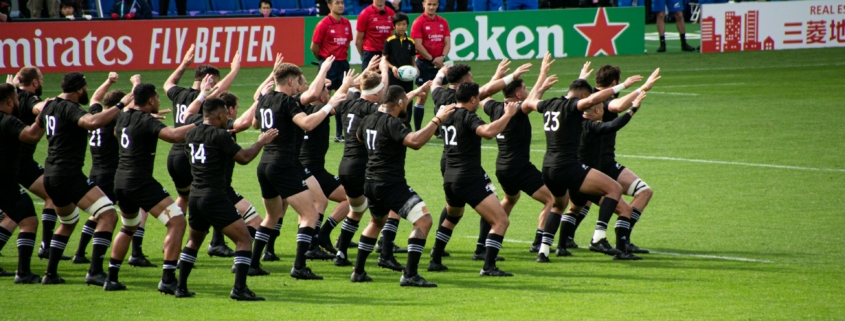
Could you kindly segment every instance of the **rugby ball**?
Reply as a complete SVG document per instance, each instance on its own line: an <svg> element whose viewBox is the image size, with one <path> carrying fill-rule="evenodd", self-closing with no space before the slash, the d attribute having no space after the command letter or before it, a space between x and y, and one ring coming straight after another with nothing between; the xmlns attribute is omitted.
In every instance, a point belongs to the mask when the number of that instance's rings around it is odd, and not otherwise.
<svg viewBox="0 0 845 321"><path fill-rule="evenodd" d="M399 67L397 71L399 76L399 79L403 81L414 81L418 78L418 73L417 69L412 66L408 65L403 66Z"/></svg>

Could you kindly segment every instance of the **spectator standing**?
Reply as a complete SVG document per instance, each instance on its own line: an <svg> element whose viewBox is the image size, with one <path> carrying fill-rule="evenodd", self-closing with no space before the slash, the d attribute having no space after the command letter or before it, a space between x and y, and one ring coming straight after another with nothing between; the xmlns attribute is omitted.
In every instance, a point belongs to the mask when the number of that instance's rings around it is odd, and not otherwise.
<svg viewBox="0 0 845 321"><path fill-rule="evenodd" d="M353 39L352 30L350 21L342 16L345 10L344 0L329 0L329 4L330 14L321 20L317 25L313 34L310 48L313 55L322 63L328 56L334 56L335 60L327 74L326 79L331 80L331 85L327 88L330 90L336 90L341 86L344 74L349 70L348 53L350 43ZM336 125L336 131L335 142L343 142L341 128L342 130L340 114L335 115Z"/></svg>
<svg viewBox="0 0 845 321"><path fill-rule="evenodd" d="M417 57L416 64L419 71L419 76L416 81L418 86L422 86L426 81L433 80L442 66L450 50L451 42L451 38L449 25L447 21L436 13L439 5L439 0L424 0L425 13L414 20L411 31L411 37L414 42L417 53ZM415 119L424 117L424 107L427 99L427 95L419 95L415 107Z"/></svg>
<svg viewBox="0 0 845 321"><path fill-rule="evenodd" d="M668 11L674 15L676 24L681 42L682 51L695 51L696 49L688 45L685 38L685 23L683 13L685 2L684 0L652 0L651 5L651 11L657 13L656 22L660 41L660 45L656 52L666 52L665 35L665 11L668 4Z"/></svg>
<svg viewBox="0 0 845 321"><path fill-rule="evenodd" d="M187 15L187 0L175 0L177 10L177 14L181 16ZM169 8L170 0L159 0L159 7L160 9L159 16L167 16Z"/></svg>
<svg viewBox="0 0 845 321"><path fill-rule="evenodd" d="M259 12L265 17L275 17L277 16L272 13L272 3L268 0L260 0L259 7Z"/></svg>
<svg viewBox="0 0 845 321"><path fill-rule="evenodd" d="M42 18L42 10L46 3L49 18L59 18L59 14L60 0L29 0L28 7L33 18Z"/></svg>
<svg viewBox="0 0 845 321"><path fill-rule="evenodd" d="M141 19L152 19L152 13L151 8L147 2L142 0L117 0L111 10L112 15L117 14L118 18Z"/></svg>
<svg viewBox="0 0 845 321"><path fill-rule="evenodd" d="M372 5L365 8L359 15L357 21L355 43L357 49L362 58L362 71L366 69L372 57L381 54L385 44L385 40L393 34L393 18L396 12L389 6L387 6L385 0L373 0Z"/></svg>

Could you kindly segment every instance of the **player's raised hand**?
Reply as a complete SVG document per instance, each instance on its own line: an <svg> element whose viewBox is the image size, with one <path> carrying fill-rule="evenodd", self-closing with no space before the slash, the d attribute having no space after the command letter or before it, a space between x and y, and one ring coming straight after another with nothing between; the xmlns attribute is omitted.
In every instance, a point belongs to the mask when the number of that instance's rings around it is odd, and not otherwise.
<svg viewBox="0 0 845 321"><path fill-rule="evenodd" d="M7 75L6 79L6 83L14 85L14 80L15 76L10 74L11 75Z"/></svg>
<svg viewBox="0 0 845 321"><path fill-rule="evenodd" d="M159 119L166 119L166 117L162 115L164 115L170 113L171 113L171 109L166 109L164 110L160 110L158 111L160 112L151 114L154 118Z"/></svg>
<svg viewBox="0 0 845 321"><path fill-rule="evenodd" d="M328 104L333 106L337 106L339 103L347 99L347 94L338 92L336 92L331 98Z"/></svg>
<svg viewBox="0 0 845 321"><path fill-rule="evenodd" d="M130 77L130 81L133 86L133 88L139 84L141 83L141 76L140 74L136 74Z"/></svg>
<svg viewBox="0 0 845 321"><path fill-rule="evenodd" d="M632 107L637 108L641 106L641 103L644 98L645 100L646 94L646 92L645 91L641 91L639 95L636 97L632 103Z"/></svg>
<svg viewBox="0 0 845 321"><path fill-rule="evenodd" d="M580 79L585 79L585 80L592 74L594 70L592 69L590 69L591 62L589 61L587 61L583 66L580 73L579 78Z"/></svg>
<svg viewBox="0 0 845 321"><path fill-rule="evenodd" d="M547 52L544 56L541 66L541 72L546 73L548 73L550 70L555 61L552 57L551 53Z"/></svg>
<svg viewBox="0 0 845 321"><path fill-rule="evenodd" d="M528 72L531 66L533 65L530 63L526 63L517 68L513 73L514 78L516 79L520 78L520 76Z"/></svg>
<svg viewBox="0 0 845 321"><path fill-rule="evenodd" d="M109 83L113 84L118 82L119 78L119 77L118 73L114 72L110 72L107 79Z"/></svg>
<svg viewBox="0 0 845 321"><path fill-rule="evenodd" d="M273 82L269 82L265 84L261 91L261 95L266 95L270 93L273 89L274 88L274 84Z"/></svg>
<svg viewBox="0 0 845 321"><path fill-rule="evenodd" d="M240 65L241 57L239 50L237 50L234 55L230 64L230 67L232 71L237 71L240 69Z"/></svg>
<svg viewBox="0 0 845 321"><path fill-rule="evenodd" d="M643 77L639 75L635 75L627 78L624 82L625 87L628 88L629 88L634 84L641 81Z"/></svg>
<svg viewBox="0 0 845 321"><path fill-rule="evenodd" d="M193 63L194 56L195 50L195 44L191 44L191 45L186 52L181 63L183 67L186 67Z"/></svg>
<svg viewBox="0 0 845 321"><path fill-rule="evenodd" d="M218 87L214 86L215 84L212 75L208 74L204 77L204 78L201 84L201 95L205 97L207 97L213 93Z"/></svg>
<svg viewBox="0 0 845 321"><path fill-rule="evenodd" d="M442 73L444 76L447 75L449 70L451 66L445 65L439 69L439 73Z"/></svg>
<svg viewBox="0 0 845 321"><path fill-rule="evenodd" d="M511 63L510 59L504 58L498 65L495 73L494 76L496 79L500 79L506 76L510 71L508 67Z"/></svg>
<svg viewBox="0 0 845 321"><path fill-rule="evenodd" d="M374 71L381 66L380 65L380 64L382 60L380 55L376 55L371 58L371 59L365 71Z"/></svg>
<svg viewBox="0 0 845 321"><path fill-rule="evenodd" d="M506 116L507 115L511 116L516 114L520 107L520 103L518 102L508 102L504 104L506 105L504 110Z"/></svg>
<svg viewBox="0 0 845 321"><path fill-rule="evenodd" d="M331 55L324 60L320 67L321 70L326 70L326 71L330 70L331 67L333 63L336 59L334 55Z"/></svg>
<svg viewBox="0 0 845 321"><path fill-rule="evenodd" d="M274 128L268 130L261 133L258 138L257 143L259 143L263 146L269 144L274 138L278 136L278 129Z"/></svg>
<svg viewBox="0 0 845 321"><path fill-rule="evenodd" d="M353 87L355 79L357 78L357 76L354 69L349 69L348 71L344 73L343 81L342 85L343 84L347 85L347 87Z"/></svg>
<svg viewBox="0 0 845 321"><path fill-rule="evenodd" d="M455 110L456 104L451 104L449 105L445 105L440 107L436 114L437 119L438 118L442 121L444 121L453 114Z"/></svg>
<svg viewBox="0 0 845 321"><path fill-rule="evenodd" d="M271 71L271 76L274 74L275 70L276 70L281 66L284 61L284 58L282 53L277 53L274 64L273 69L273 71Z"/></svg>
<svg viewBox="0 0 845 321"><path fill-rule="evenodd" d="M657 68L649 77L640 89L642 90L640 91L646 91L651 89L654 85L661 77L659 74L661 68Z"/></svg>
<svg viewBox="0 0 845 321"><path fill-rule="evenodd" d="M120 102L124 104L124 106L130 106L130 102L131 104L134 100L134 93L132 92L127 93Z"/></svg>
<svg viewBox="0 0 845 321"><path fill-rule="evenodd" d="M541 90L544 92L548 90L554 86L558 81L558 77L556 75L552 75L547 77L541 87Z"/></svg>

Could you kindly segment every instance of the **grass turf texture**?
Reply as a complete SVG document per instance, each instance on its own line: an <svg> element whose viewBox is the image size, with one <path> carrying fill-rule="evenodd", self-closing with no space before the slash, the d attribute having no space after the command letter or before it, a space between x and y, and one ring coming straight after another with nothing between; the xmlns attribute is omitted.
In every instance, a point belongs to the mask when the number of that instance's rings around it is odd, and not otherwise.
<svg viewBox="0 0 845 321"><path fill-rule="evenodd" d="M639 319L828 319L841 317L843 294L842 214L843 166L842 114L832 108L845 99L837 80L843 70L845 49L755 52L706 55L670 52L678 46L670 41L668 54L590 59L596 69L603 64L621 65L624 77L637 74L647 75L657 66L664 74L633 121L618 136L618 161L635 171L656 191L632 237L642 247L670 254L648 254L639 262L614 262L610 257L580 249L570 258L552 257L552 264L537 264L527 247L534 236L540 204L524 195L514 211L501 255L507 259L498 265L516 277L496 279L478 277L481 261L470 261L478 228L478 215L469 208L447 248L453 255L442 262L451 268L445 273L425 272L434 237L430 234L420 268L422 275L440 286L436 289L411 289L398 287L399 273L377 268L375 254L369 257L367 270L375 282L357 285L349 282L350 268L337 268L329 262L309 261L309 266L327 279L323 281L296 281L288 276L295 251L295 213L289 212L276 248L283 261L263 265L274 274L247 279L250 288L270 301L258 305L232 302L227 295L232 286L231 259L208 258L203 247L189 283L197 297L180 301L155 291L162 270L134 268L125 263L120 276L130 290L106 294L100 288L83 286L86 266L61 262L60 273L69 283L57 286L14 286L10 278L3 279L0 304L7 319L122 319L135 317L171 320L176 315L200 318L253 319L276 317L283 319L529 319L541 314L586 319L633 317ZM437 169L442 141L434 139L420 151L408 151L408 183L424 198L436 218L445 202ZM255 174L256 163L236 167L234 186L264 215ZM255 86L266 76L268 69L243 69L232 89L241 99L241 111L248 109ZM161 266L164 227L152 219L148 221L144 248L151 261ZM553 70L563 81L545 96L562 95L586 58L558 59ZM532 160L539 168L545 147L540 115L531 114L534 131ZM166 156L171 144L159 142L155 176L175 196L166 168ZM595 207L575 237L582 247L588 244L597 214ZM473 62L474 79L483 83L492 75L497 62ZM14 235L0 258L0 266L14 271L17 256ZM484 141L483 166L494 174L495 141ZM327 156L327 169L335 174L343 146L332 143ZM61 75L47 73L44 97L57 95ZM143 80L162 86L169 71L144 72ZM91 94L107 74L87 73ZM404 246L411 225L402 221L396 243ZM73 255L82 228L78 225L64 254ZM123 72L115 89L129 90L129 72ZM256 130L238 135L243 144L256 141ZM540 61L533 61L535 68L525 77L530 87L535 81ZM33 272L43 274L47 262L33 259ZM35 159L43 161L48 143L41 141ZM181 85L189 86L193 68L182 79ZM310 80L317 71L309 66L304 69ZM653 53L658 43L649 41L647 48ZM163 109L171 105L162 91ZM425 119L433 117L429 101ZM353 262L358 250L349 249ZM794 166L778 169L764 165ZM406 255L396 257L404 264Z"/></svg>

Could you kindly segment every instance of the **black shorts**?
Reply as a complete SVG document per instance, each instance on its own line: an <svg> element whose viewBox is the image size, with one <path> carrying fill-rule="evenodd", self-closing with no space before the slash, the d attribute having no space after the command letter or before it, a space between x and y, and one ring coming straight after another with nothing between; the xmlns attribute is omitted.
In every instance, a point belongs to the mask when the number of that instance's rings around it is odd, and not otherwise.
<svg viewBox="0 0 845 321"><path fill-rule="evenodd" d="M112 202L116 204L117 202L114 185L115 172L99 175L92 175L88 177L94 182Z"/></svg>
<svg viewBox="0 0 845 321"><path fill-rule="evenodd" d="M170 196L160 183L153 179L149 179L145 181L132 184L132 188L119 189L115 189L115 195L119 204L121 211L127 213L138 213L140 208L148 212L163 200Z"/></svg>
<svg viewBox="0 0 845 321"><path fill-rule="evenodd" d="M263 199L272 199L280 195L284 199L307 190L308 188L305 181L304 171L299 167L295 166L280 167L273 164L259 164L257 168L258 179Z"/></svg>
<svg viewBox="0 0 845 321"><path fill-rule="evenodd" d="M234 205L225 195L197 196L189 196L189 213L188 220L190 228L197 231L208 232L210 227L221 230L234 222L242 219Z"/></svg>
<svg viewBox="0 0 845 321"><path fill-rule="evenodd" d="M417 58L416 63L419 70L419 76L416 80L417 86L422 86L426 81L433 80L439 71L439 68L435 67L431 62L423 60ZM443 79L443 84L447 84L446 79Z"/></svg>
<svg viewBox="0 0 845 321"><path fill-rule="evenodd" d="M603 163L600 169L601 172L607 175L614 180L618 180L618 179L622 172L626 167L614 161L615 162L609 162Z"/></svg>
<svg viewBox="0 0 845 321"><path fill-rule="evenodd" d="M230 185L226 191L227 198L229 199L232 204L236 204L240 202L240 201L244 199L244 197L233 189Z"/></svg>
<svg viewBox="0 0 845 321"><path fill-rule="evenodd" d="M446 159L443 157L441 157L440 164L441 177L445 176L445 169ZM482 167L482 173L484 181L488 184L489 184L493 183L486 171Z"/></svg>
<svg viewBox="0 0 845 321"><path fill-rule="evenodd" d="M349 70L350 66L347 60L339 61L337 60L333 62L326 76L326 79L331 81L331 85L327 88L330 90L337 90L341 86L345 73ZM320 64L322 64L324 60L320 60Z"/></svg>
<svg viewBox="0 0 845 321"><path fill-rule="evenodd" d="M346 175L338 175L340 184L344 187L346 194L349 198L356 198L364 195L365 176L363 170L359 173L352 174Z"/></svg>
<svg viewBox="0 0 845 321"><path fill-rule="evenodd" d="M599 204L602 196L596 195L586 194L581 192L577 190L570 190L570 200L573 205L580 207L586 205L587 201L591 202L595 204Z"/></svg>
<svg viewBox="0 0 845 321"><path fill-rule="evenodd" d="M88 179L81 171L77 173L65 176L44 176L44 184L45 190L56 207L64 207L72 203L76 204L91 190L97 187L92 180Z"/></svg>
<svg viewBox="0 0 845 321"><path fill-rule="evenodd" d="M369 202L370 214L377 218L385 217L392 210L401 217L406 219L411 209L422 201L418 194L404 182L383 182L367 180L365 184L365 195Z"/></svg>
<svg viewBox="0 0 845 321"><path fill-rule="evenodd" d="M468 182L445 182L443 186L445 193L447 204L451 207L464 207L468 203L473 209L486 198L493 193L492 191L485 181L479 177L479 179Z"/></svg>
<svg viewBox="0 0 845 321"><path fill-rule="evenodd" d="M587 165L573 163L554 168L544 167L542 171L543 180L551 192L555 197L561 197L565 195L568 190L578 191L583 183L590 169Z"/></svg>
<svg viewBox="0 0 845 321"><path fill-rule="evenodd" d="M0 187L0 210L17 224L29 217L35 217L35 209L31 197L25 190L20 188L17 184L6 183L4 187Z"/></svg>
<svg viewBox="0 0 845 321"><path fill-rule="evenodd" d="M193 180L190 163L186 155L180 153L178 154L169 154L167 160L167 169L174 184L177 189L184 189L190 187Z"/></svg>
<svg viewBox="0 0 845 321"><path fill-rule="evenodd" d="M339 177L332 174L326 171L324 167L314 167L314 169L308 168L311 174L317 181L319 183L324 196L328 198L341 184Z"/></svg>
<svg viewBox="0 0 845 321"><path fill-rule="evenodd" d="M18 171L18 178L17 182L22 186L27 189L28 189L34 184L37 179L43 175L44 171L43 167L32 159L28 158L26 159L21 159Z"/></svg>
<svg viewBox="0 0 845 321"><path fill-rule="evenodd" d="M496 170L496 176L498 181L506 195L517 195L520 191L524 192L528 195L532 195L544 185L542 173L531 163L525 165L522 169L514 170Z"/></svg>

